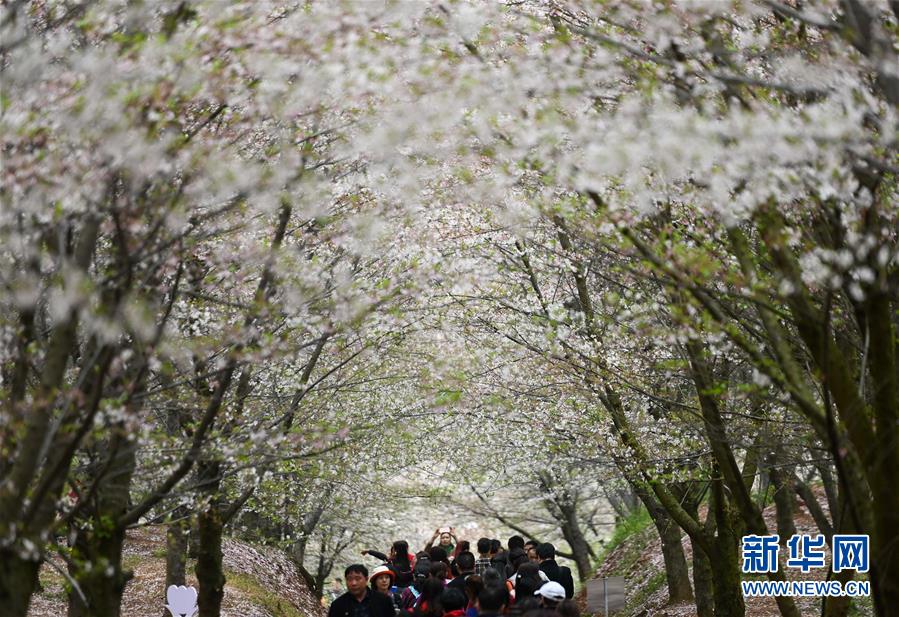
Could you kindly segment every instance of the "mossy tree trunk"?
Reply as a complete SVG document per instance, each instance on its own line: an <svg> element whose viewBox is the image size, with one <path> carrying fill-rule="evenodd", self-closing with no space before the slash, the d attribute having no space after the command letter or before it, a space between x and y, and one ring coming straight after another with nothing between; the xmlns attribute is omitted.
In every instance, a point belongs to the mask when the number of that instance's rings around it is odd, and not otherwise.
<svg viewBox="0 0 899 617"><path fill-rule="evenodd" d="M209 493L209 499L197 516L197 559L195 570L199 585L198 596L199 617L219 617L224 593L225 578L222 561L222 540L223 526L221 506L218 496L221 466L218 461L204 461L199 464L198 477L204 492Z"/></svg>
<svg viewBox="0 0 899 617"><path fill-rule="evenodd" d="M657 512L652 518L662 543L662 549L665 566L665 571L669 594L669 603L676 604L693 601L694 596L690 581L688 566L682 545L682 529L666 514Z"/></svg>
<svg viewBox="0 0 899 617"><path fill-rule="evenodd" d="M645 487L635 486L634 490L637 496L645 505L661 541L668 593L670 603L675 604L693 600L693 591L691 586L688 567L681 540L682 532L680 528L661 505Z"/></svg>
<svg viewBox="0 0 899 617"><path fill-rule="evenodd" d="M781 543L785 544L791 536L795 535L797 531L794 520L796 512L796 505L794 496L793 475L792 469L779 467L782 458L771 456L769 460L768 472L774 487L774 496L777 531Z"/></svg>
<svg viewBox="0 0 899 617"><path fill-rule="evenodd" d="M30 601L31 596L38 583L38 572L41 564L40 560L23 558L14 550L3 547L0 551L0 604L3 608L4 614L13 617L25 617Z"/></svg>
<svg viewBox="0 0 899 617"><path fill-rule="evenodd" d="M75 520L75 538L69 570L85 597L86 603L74 590L69 593L69 617L119 617L123 592L133 573L122 568L122 553L127 527L119 522L128 509L131 480L135 469L136 444L130 438L124 426L120 424L112 440L97 449L109 453L101 459L95 474L94 499L89 492L83 497L89 501L85 507L90 515L83 520Z"/></svg>
<svg viewBox="0 0 899 617"><path fill-rule="evenodd" d="M190 526L186 508L179 506L173 513L173 521L167 526L166 539L166 575L165 584L166 588L172 585L185 585L186 577L187 553L188 535Z"/></svg>
<svg viewBox="0 0 899 617"><path fill-rule="evenodd" d="M742 531L736 511L729 505L724 494L724 482L719 479L713 479L710 495L710 516L714 515L716 532L714 537L713 548L709 553L712 569L714 573L713 584L715 613L715 617L742 617L746 614L741 584L741 562L738 552Z"/></svg>
<svg viewBox="0 0 899 617"><path fill-rule="evenodd" d="M691 537L693 573L693 585L697 617L714 617L714 576L708 555L700 542ZM683 501L685 511L695 520L700 521L699 506L702 500L704 491L694 490L685 492ZM715 530L715 517L710 511L706 517L704 528L705 534L709 537L713 537Z"/></svg>
<svg viewBox="0 0 899 617"><path fill-rule="evenodd" d="M709 559L705 552L696 542L691 539L693 551L692 555L693 571L693 584L697 617L714 617L714 577Z"/></svg>

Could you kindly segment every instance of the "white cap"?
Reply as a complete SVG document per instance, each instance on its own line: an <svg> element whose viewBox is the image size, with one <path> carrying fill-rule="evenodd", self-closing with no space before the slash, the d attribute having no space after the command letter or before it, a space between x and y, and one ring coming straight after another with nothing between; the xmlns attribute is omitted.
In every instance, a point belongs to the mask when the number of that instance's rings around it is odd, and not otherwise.
<svg viewBox="0 0 899 617"><path fill-rule="evenodd" d="M381 575L388 574L392 581L395 577L395 573L386 565L382 564L374 568L371 572L369 576L369 580L372 580Z"/></svg>
<svg viewBox="0 0 899 617"><path fill-rule="evenodd" d="M533 594L542 596L547 599L559 602L566 599L566 593L564 588L559 583L552 581L545 583Z"/></svg>

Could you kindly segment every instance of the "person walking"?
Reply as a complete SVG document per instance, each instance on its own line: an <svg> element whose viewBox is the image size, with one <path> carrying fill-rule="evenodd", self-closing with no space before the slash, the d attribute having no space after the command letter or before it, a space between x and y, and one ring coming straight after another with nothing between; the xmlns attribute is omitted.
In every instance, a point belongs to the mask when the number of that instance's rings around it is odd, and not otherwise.
<svg viewBox="0 0 899 617"><path fill-rule="evenodd" d="M400 595L400 605L402 610L411 613L414 609L422 593L425 580L428 578L430 570L430 561L423 562L419 561L415 566L413 573L413 583L403 590Z"/></svg>
<svg viewBox="0 0 899 617"><path fill-rule="evenodd" d="M550 610L555 610L560 603L566 599L566 590L558 582L552 581L543 584L534 594L538 597L542 608Z"/></svg>
<svg viewBox="0 0 899 617"><path fill-rule="evenodd" d="M468 577L465 582L465 592L468 602L465 613L466 617L478 617L477 602L479 596L484 587L483 579L477 574Z"/></svg>
<svg viewBox="0 0 899 617"><path fill-rule="evenodd" d="M466 579L475 573L475 559L473 554L469 550L459 554L455 561L459 574L448 583L447 589L458 589L464 593Z"/></svg>
<svg viewBox="0 0 899 617"><path fill-rule="evenodd" d="M545 582L549 582L547 575L539 570L539 566L534 563L528 562L521 565L516 573L511 579L507 579L507 586L510 592L510 596L515 602L514 606L520 601L537 605L536 599L532 597L535 591L539 589Z"/></svg>
<svg viewBox="0 0 899 617"><path fill-rule="evenodd" d="M400 594L395 591L393 584L395 580L396 574L387 564L376 567L371 573L370 578L371 589L382 594L390 600L394 608L394 613L397 614L401 611L401 601Z"/></svg>
<svg viewBox="0 0 899 617"><path fill-rule="evenodd" d="M389 556L375 550L363 550L362 554L371 556L384 562L392 569L395 574L395 583L398 588L403 589L409 586L412 582L412 572L416 557L409 552L409 543L403 540L399 540L392 543Z"/></svg>
<svg viewBox="0 0 899 617"><path fill-rule="evenodd" d="M444 612L442 617L465 617L465 612L468 601L463 589L453 588L448 587L440 598L440 603Z"/></svg>
<svg viewBox="0 0 899 617"><path fill-rule="evenodd" d="M478 558L475 565L475 573L482 576L484 571L491 566L490 554L491 542L490 538L483 537L478 540L476 545L478 553Z"/></svg>
<svg viewBox="0 0 899 617"><path fill-rule="evenodd" d="M344 577L348 591L336 599L329 608L328 617L395 617L394 604L383 594L372 591L368 586L368 570L363 564L352 564L345 569Z"/></svg>
<svg viewBox="0 0 899 617"><path fill-rule="evenodd" d="M490 555L491 565L501 573L505 573L508 563L508 552L503 548L500 539L491 539Z"/></svg>
<svg viewBox="0 0 899 617"><path fill-rule="evenodd" d="M555 560L555 549L553 545L549 543L539 544L536 550L540 562L539 569L546 574L549 579L560 584L565 590L566 598L571 599L574 595L574 586L573 577L570 568L564 566L560 566Z"/></svg>
<svg viewBox="0 0 899 617"><path fill-rule="evenodd" d="M445 586L444 582L438 578L432 577L428 577L422 585L422 592L417 601L412 614L416 617L442 617L442 608L441 601Z"/></svg>
<svg viewBox="0 0 899 617"><path fill-rule="evenodd" d="M509 597L507 592L504 588L495 586L485 587L479 594L477 603L478 617L502 617L509 602Z"/></svg>

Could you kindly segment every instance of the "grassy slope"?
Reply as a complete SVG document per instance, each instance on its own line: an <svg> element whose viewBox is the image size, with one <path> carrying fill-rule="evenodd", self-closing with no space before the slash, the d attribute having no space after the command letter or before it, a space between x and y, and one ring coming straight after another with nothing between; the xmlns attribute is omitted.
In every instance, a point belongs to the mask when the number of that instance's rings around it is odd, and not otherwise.
<svg viewBox="0 0 899 617"><path fill-rule="evenodd" d="M226 539L223 549L226 580L222 617L323 617L324 612L291 562L279 551ZM131 532L125 547L124 566L135 571L135 576L129 583L123 600L122 613L128 617L162 617L164 612L165 538L164 529L151 527ZM58 617L65 614L66 598L63 577L46 564L39 573L43 591L33 598L28 617ZM188 585L197 585L191 561L188 565Z"/></svg>
<svg viewBox="0 0 899 617"><path fill-rule="evenodd" d="M643 510L620 522L602 551L596 576L624 576L626 580L627 605L624 611L615 615L622 617L696 617L695 608L692 604L680 606L667 606L667 593L662 555L658 537L647 513ZM772 598L749 598L746 605L746 617L776 617L780 615ZM816 534L818 530L804 506L800 504L800 511L796 519L798 533ZM850 616L855 617L868 617L874 614L869 599L854 600ZM820 616L820 601L816 599L797 599L804 616ZM811 580L824 580L826 571L814 571L805 576L793 576L794 570L784 569L789 578L805 578ZM763 511L770 530L775 528L773 505ZM685 535L683 542L689 564L692 552L689 540ZM782 570L786 552L784 548L781 552ZM827 510L822 494L820 498L822 507Z"/></svg>

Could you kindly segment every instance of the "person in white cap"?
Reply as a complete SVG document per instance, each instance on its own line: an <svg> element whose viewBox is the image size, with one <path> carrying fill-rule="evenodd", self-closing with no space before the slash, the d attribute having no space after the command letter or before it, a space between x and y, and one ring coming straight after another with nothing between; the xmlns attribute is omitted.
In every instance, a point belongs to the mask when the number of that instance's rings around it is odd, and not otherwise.
<svg viewBox="0 0 899 617"><path fill-rule="evenodd" d="M558 605L566 599L566 591L562 585L554 581L550 581L543 584L538 590L534 592L534 596L539 596L541 607L546 609L555 610Z"/></svg>
<svg viewBox="0 0 899 617"><path fill-rule="evenodd" d="M369 580L373 591L377 592L384 595L390 600L394 607L394 612L399 613L401 604L401 600L400 596L392 586L396 576L394 571L385 564L377 566L371 573Z"/></svg>

